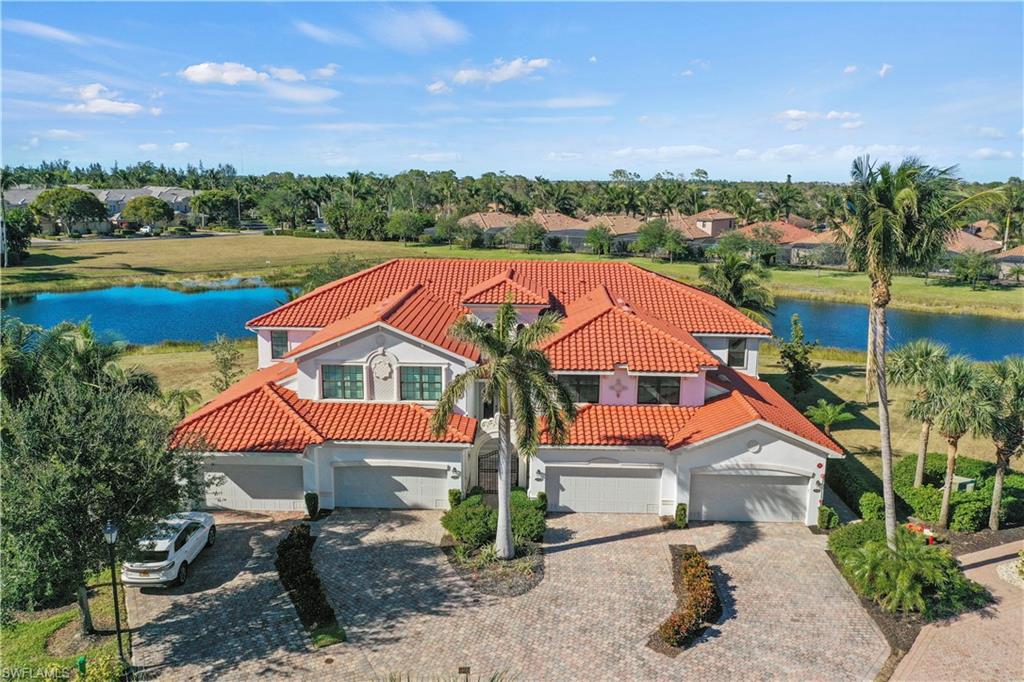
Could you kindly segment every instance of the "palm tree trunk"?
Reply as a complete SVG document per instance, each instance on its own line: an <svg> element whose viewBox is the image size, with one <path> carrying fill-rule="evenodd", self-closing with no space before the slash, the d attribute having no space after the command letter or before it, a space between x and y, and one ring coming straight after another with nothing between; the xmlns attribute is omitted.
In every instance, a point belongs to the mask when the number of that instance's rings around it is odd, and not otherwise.
<svg viewBox="0 0 1024 682"><path fill-rule="evenodd" d="M865 376L865 402L869 402L871 397L872 387L874 380L875 358L875 316L877 311L874 309L873 305L869 304L868 331Z"/></svg>
<svg viewBox="0 0 1024 682"><path fill-rule="evenodd" d="M922 424L922 428L919 443L918 455L916 465L913 487L917 488L923 486L923 479L928 446L930 436L931 420L925 420Z"/></svg>
<svg viewBox="0 0 1024 682"><path fill-rule="evenodd" d="M499 446L498 451L498 507L497 530L495 543L496 553L499 559L510 559L514 557L514 547L512 535L510 511L511 449L511 435L510 422L507 398L502 398L500 402L498 421Z"/></svg>
<svg viewBox="0 0 1024 682"><path fill-rule="evenodd" d="M948 438L947 457L947 463L944 481L944 486L938 522L938 527L944 529L948 527L951 495L952 491L954 473L959 439Z"/></svg>
<svg viewBox="0 0 1024 682"><path fill-rule="evenodd" d="M881 440L880 444L886 537L889 548L895 550L896 526L896 515L895 498L893 488L891 439L885 370L885 355L886 311L884 306L873 307L875 320L873 325L874 335L873 345L874 365L878 394L879 423Z"/></svg>
<svg viewBox="0 0 1024 682"><path fill-rule="evenodd" d="M90 609L87 590L85 586L79 586L77 594L78 602L81 618L80 630L82 635L91 635L95 632Z"/></svg>
<svg viewBox="0 0 1024 682"><path fill-rule="evenodd" d="M1005 472L1008 466L1009 460L1009 453L1004 454L1002 451L997 451L997 458L996 469L993 487L992 500L989 521L989 527L993 530L999 530L999 518L1001 507L1001 501Z"/></svg>

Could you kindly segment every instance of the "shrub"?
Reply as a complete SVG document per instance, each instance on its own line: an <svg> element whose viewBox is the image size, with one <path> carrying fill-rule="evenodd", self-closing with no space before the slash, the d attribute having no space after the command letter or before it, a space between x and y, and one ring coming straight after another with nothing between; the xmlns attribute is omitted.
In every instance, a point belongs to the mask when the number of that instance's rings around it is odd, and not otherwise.
<svg viewBox="0 0 1024 682"><path fill-rule="evenodd" d="M987 525L991 507L991 501L971 499L958 503L953 510L949 527L951 531L976 532Z"/></svg>
<svg viewBox="0 0 1024 682"><path fill-rule="evenodd" d="M885 540L885 526L883 520L866 520L861 522L848 524L837 529L830 534L828 540L828 549L842 562L849 553L861 547L872 540Z"/></svg>
<svg viewBox="0 0 1024 682"><path fill-rule="evenodd" d="M536 500L530 499L526 491L520 488L515 488L512 492L510 499L511 520L514 543L519 544L525 541L538 542L542 541L546 526L544 511L540 507ZM495 519L494 534L491 538L496 537L496 516Z"/></svg>
<svg viewBox="0 0 1024 682"><path fill-rule="evenodd" d="M686 593L686 600L659 628L659 635L663 641L672 646L679 647L685 646L702 630L705 623L716 618L721 607L709 564L703 556L694 551L684 556L681 563L682 580Z"/></svg>
<svg viewBox="0 0 1024 682"><path fill-rule="evenodd" d="M336 616L325 595L318 575L312 563L312 550L315 540L310 534L309 526L304 524L293 527L278 546L275 564L281 581L293 602L303 624L309 629L313 629L337 625Z"/></svg>
<svg viewBox="0 0 1024 682"><path fill-rule="evenodd" d="M839 525L839 517L835 510L830 506L822 504L818 507L817 524L819 528L827 530L836 529Z"/></svg>
<svg viewBox="0 0 1024 682"><path fill-rule="evenodd" d="M462 502L462 497L461 490L457 489L448 489L448 498L450 509L455 509Z"/></svg>
<svg viewBox="0 0 1024 682"><path fill-rule="evenodd" d="M686 528L688 519L688 506L684 503L679 503L676 505L674 521L677 528Z"/></svg>
<svg viewBox="0 0 1024 682"><path fill-rule="evenodd" d="M319 511L319 497L317 493L312 491L309 491L304 494L304 501L307 512L310 519L315 519Z"/></svg>
<svg viewBox="0 0 1024 682"><path fill-rule="evenodd" d="M546 515L548 508L548 501L547 497L546 492L540 491L537 496L536 501L537 507L540 511Z"/></svg>
<svg viewBox="0 0 1024 682"><path fill-rule="evenodd" d="M867 492L860 497L859 504L859 509L861 517L865 520L884 520L884 501L881 495L874 492Z"/></svg>
<svg viewBox="0 0 1024 682"><path fill-rule="evenodd" d="M917 488L911 488L900 491L900 496L912 510L914 516L924 521L935 523L938 519L941 507L942 491L937 488L928 485Z"/></svg>
<svg viewBox="0 0 1024 682"><path fill-rule="evenodd" d="M495 541L497 528L497 511L484 505L482 492L474 493L469 495L457 505L444 514L441 521L443 526L457 542L466 545L471 549L476 549ZM544 517L544 509L537 500L530 499L524 489L516 488L511 491L510 502L511 522L514 541L519 544L525 541L538 542L542 540L546 525Z"/></svg>
<svg viewBox="0 0 1024 682"><path fill-rule="evenodd" d="M861 496L867 492L879 492L876 482L870 480L855 470L844 460L830 462L826 472L826 481L830 488L852 509L858 509Z"/></svg>

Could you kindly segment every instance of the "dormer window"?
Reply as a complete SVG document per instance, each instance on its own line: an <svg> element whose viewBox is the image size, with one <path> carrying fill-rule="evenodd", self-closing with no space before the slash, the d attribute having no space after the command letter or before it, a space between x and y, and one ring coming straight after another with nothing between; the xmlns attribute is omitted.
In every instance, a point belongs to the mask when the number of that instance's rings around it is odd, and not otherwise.
<svg viewBox="0 0 1024 682"><path fill-rule="evenodd" d="M274 359L282 358L288 352L289 348L288 332L283 330L271 330L271 357Z"/></svg>
<svg viewBox="0 0 1024 682"><path fill-rule="evenodd" d="M638 404L665 404L678 405L680 401L680 378L669 376L640 376L638 382Z"/></svg>
<svg viewBox="0 0 1024 682"><path fill-rule="evenodd" d="M354 365L323 365L321 369L322 381L322 398L329 399L360 400L364 399L364 372L362 366Z"/></svg>
<svg viewBox="0 0 1024 682"><path fill-rule="evenodd" d="M442 371L441 367L406 366L400 368L400 399L412 401L436 401L440 399L442 392Z"/></svg>
<svg viewBox="0 0 1024 682"><path fill-rule="evenodd" d="M574 403L592 403L596 404L600 402L600 376L588 374L565 374L557 376L559 380L569 393Z"/></svg>
<svg viewBox="0 0 1024 682"><path fill-rule="evenodd" d="M728 347L727 363L729 367L739 368L746 367L746 339L741 338L739 339L730 339Z"/></svg>

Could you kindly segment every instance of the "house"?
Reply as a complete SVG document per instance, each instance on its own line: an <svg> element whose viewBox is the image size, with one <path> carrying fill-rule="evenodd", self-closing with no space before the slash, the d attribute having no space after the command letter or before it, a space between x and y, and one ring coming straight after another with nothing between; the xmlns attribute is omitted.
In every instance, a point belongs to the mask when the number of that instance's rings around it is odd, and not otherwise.
<svg viewBox="0 0 1024 682"><path fill-rule="evenodd" d="M109 217L119 220L121 211L130 199L140 196L153 196L166 202L179 215L187 214L190 209L190 201L195 192L184 188L163 186L146 186L138 188L106 189L94 189L86 185L76 184L71 186L92 193L105 205ZM4 202L7 207L29 207L46 188L19 186L5 191ZM99 233L109 232L112 226L104 221L92 221L87 223L72 226L76 231L83 232L87 231ZM57 233L56 226L49 221L42 220L44 233Z"/></svg>
<svg viewBox="0 0 1024 682"><path fill-rule="evenodd" d="M768 221L755 223L738 229L739 232L750 238L756 238L762 230L767 229L777 233L777 240L778 247L777 262L796 263L809 251L820 245L822 239L821 234L785 221Z"/></svg>
<svg viewBox="0 0 1024 682"><path fill-rule="evenodd" d="M998 252L1001 248L1001 242L977 236L965 229L961 229L954 232L947 241L946 248L946 254L950 257L960 255L968 251L972 251L980 253L993 253Z"/></svg>
<svg viewBox="0 0 1024 682"><path fill-rule="evenodd" d="M1012 269L1016 267L1024 267L1024 244L1013 248L998 254L994 258L997 264L1001 278L1008 278Z"/></svg>
<svg viewBox="0 0 1024 682"><path fill-rule="evenodd" d="M558 237L574 251L578 251L583 248L585 236L589 227L586 221L556 212L542 211L538 209L534 211L531 218L542 226L550 236Z"/></svg>
<svg viewBox="0 0 1024 682"><path fill-rule="evenodd" d="M612 252L624 252L628 250L629 244L636 240L638 231L645 222L639 217L623 214L596 214L587 217L585 221L587 230L597 226L602 225L609 229L613 236Z"/></svg>
<svg viewBox="0 0 1024 682"><path fill-rule="evenodd" d="M964 229L974 235L985 239L994 240L1001 240L1003 233L1003 228L998 223L985 219L981 219L966 226Z"/></svg>
<svg viewBox="0 0 1024 682"><path fill-rule="evenodd" d="M728 212L717 209L708 209L686 217L686 220L691 221L699 229L704 233L712 237L717 237L725 232L736 228L737 216Z"/></svg>
<svg viewBox="0 0 1024 682"><path fill-rule="evenodd" d="M431 411L447 385L482 359L476 349L447 335L448 327L464 314L491 321L500 303L511 299L523 324L550 310L565 315L558 333L543 344L555 372L580 405L566 443L554 444L545 434L536 456L514 458L513 485L525 486L533 497L545 491L552 511L675 514L676 504L687 504L690 519L816 522L828 460L842 456L842 450L757 376L759 346L771 333L710 294L627 263L434 259L396 259L331 283L248 322L258 339L258 369L177 425L175 443L196 442L203 449L208 475L219 484L206 495L208 506L241 509L301 510L304 490L318 491L322 507L447 508L448 490L496 489L497 434L493 408L474 384L457 404L457 413L439 436L429 430Z"/></svg>

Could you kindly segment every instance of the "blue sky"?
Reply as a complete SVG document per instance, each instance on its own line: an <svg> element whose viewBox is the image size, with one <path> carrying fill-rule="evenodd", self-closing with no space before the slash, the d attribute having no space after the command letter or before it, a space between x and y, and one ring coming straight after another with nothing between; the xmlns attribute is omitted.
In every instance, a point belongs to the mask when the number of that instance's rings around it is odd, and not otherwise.
<svg viewBox="0 0 1024 682"><path fill-rule="evenodd" d="M8 165L66 157L74 164L153 161L175 165L231 163L244 172L285 171L342 174L350 170L393 172L413 167L476 174L489 170L559 178L605 178L611 170L690 172L700 166L719 179L845 180L852 157L865 152L886 159L914 153L935 164L958 164L966 179L997 180L1022 173L1024 90L1021 4L485 4L3 3L3 157Z"/></svg>

